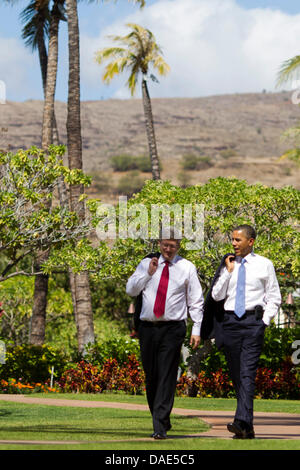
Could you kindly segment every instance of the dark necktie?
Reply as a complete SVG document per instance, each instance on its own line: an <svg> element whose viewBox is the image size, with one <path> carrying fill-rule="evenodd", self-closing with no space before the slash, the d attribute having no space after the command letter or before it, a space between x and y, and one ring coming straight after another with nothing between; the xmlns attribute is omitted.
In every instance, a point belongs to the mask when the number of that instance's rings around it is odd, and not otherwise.
<svg viewBox="0 0 300 470"><path fill-rule="evenodd" d="M168 287L169 277L169 262L165 260L165 265L162 272L159 284L157 291L154 307L154 313L157 318L161 317L164 314L165 310L166 296Z"/></svg>

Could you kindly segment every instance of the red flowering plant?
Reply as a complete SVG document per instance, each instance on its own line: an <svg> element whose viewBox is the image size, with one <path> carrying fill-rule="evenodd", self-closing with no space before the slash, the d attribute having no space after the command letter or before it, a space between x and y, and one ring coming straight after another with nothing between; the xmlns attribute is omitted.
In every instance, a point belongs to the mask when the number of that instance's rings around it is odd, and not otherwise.
<svg viewBox="0 0 300 470"><path fill-rule="evenodd" d="M86 361L81 361L74 366L74 367L67 370L63 373L58 383L61 390L67 392L83 392L87 393L91 392L93 393L101 391L99 384L99 370L97 367L85 362Z"/></svg>
<svg viewBox="0 0 300 470"><path fill-rule="evenodd" d="M202 371L194 378L189 377L184 373L180 378L177 385L177 394L181 396L185 396L212 397L229 397L233 395L233 386L227 372L224 372L221 368L215 372L211 372L208 374Z"/></svg>
<svg viewBox="0 0 300 470"><path fill-rule="evenodd" d="M256 379L256 394L257 398L276 399L280 398L285 399L300 399L300 384L297 375L297 371L290 359L286 359L278 370L274 372L270 369L262 367L258 368Z"/></svg>
<svg viewBox="0 0 300 470"><path fill-rule="evenodd" d="M145 376L141 366L135 355L129 355L127 363L120 368L119 387L126 392L132 394L140 394L144 390L145 386Z"/></svg>
<svg viewBox="0 0 300 470"><path fill-rule="evenodd" d="M74 367L67 370L63 373L58 383L61 390L65 392L73 392L100 393L106 390L113 391L123 390L127 393L138 394L144 389L144 374L138 360L135 355L130 355L127 362L123 365L119 365L118 360L111 358L107 359L102 366L95 366L90 363L83 361L78 362Z"/></svg>

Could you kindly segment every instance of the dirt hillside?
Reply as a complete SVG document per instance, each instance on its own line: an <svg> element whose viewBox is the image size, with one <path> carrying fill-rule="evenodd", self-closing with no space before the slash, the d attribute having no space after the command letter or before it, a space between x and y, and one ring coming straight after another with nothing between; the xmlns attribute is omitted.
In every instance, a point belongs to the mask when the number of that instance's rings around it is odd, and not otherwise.
<svg viewBox="0 0 300 470"><path fill-rule="evenodd" d="M259 182L277 187L291 184L299 188L299 170L289 161L278 162L279 157L292 143L281 141L282 132L288 128L297 125L300 118L300 108L291 102L291 92L276 93L237 94L196 98L152 99L158 150L162 164L162 179L169 179L174 183L202 183L213 177L220 176L234 176L245 179L250 183ZM99 184L93 187L92 192L109 194L114 189L125 173L114 172L109 159L115 155L125 154L132 155L147 155L147 144L142 103L138 98L130 100L109 100L82 102L83 165L86 172L93 175ZM41 144L41 127L43 102L30 100L23 102L10 102L0 107L0 148L8 148L14 150ZM66 144L66 103L56 102L56 114L61 142ZM180 163L181 159L190 154L207 158L201 169L192 171L183 171ZM150 173L128 174L128 178L146 179L152 177Z"/></svg>

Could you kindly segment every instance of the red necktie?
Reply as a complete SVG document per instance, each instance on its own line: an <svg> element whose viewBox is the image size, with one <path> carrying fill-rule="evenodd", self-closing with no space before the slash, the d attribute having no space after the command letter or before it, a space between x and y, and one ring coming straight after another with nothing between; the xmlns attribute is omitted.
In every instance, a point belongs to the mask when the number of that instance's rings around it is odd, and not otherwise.
<svg viewBox="0 0 300 470"><path fill-rule="evenodd" d="M161 317L164 313L165 309L166 297L168 287L169 277L169 262L165 260L165 265L162 272L159 284L157 291L154 307L154 313L157 318Z"/></svg>

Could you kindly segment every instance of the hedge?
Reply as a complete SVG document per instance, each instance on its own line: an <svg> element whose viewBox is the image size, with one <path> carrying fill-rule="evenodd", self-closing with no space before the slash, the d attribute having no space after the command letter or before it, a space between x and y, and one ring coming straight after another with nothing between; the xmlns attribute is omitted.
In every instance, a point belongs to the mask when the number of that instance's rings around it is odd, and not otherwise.
<svg viewBox="0 0 300 470"><path fill-rule="evenodd" d="M79 356L68 357L58 349L45 345L41 346L23 345L14 347L9 346L6 353L6 364L0 364L0 393L29 393L33 391L48 391L101 393L106 390L114 391L121 390L127 393L142 393L145 387L145 378L140 361L138 341L125 337L105 341L100 344L90 345L84 358ZM283 329L272 326L266 329L264 346L260 360L256 381L256 398L273 398L300 399L300 367L292 363L291 358L293 351L292 344L299 336L299 328ZM190 377L185 369L177 384L177 394L182 396L217 397L233 397L234 393L223 352L218 350L214 345L208 355L202 358L199 369L200 373L195 377ZM55 389L50 388L50 376L52 366L54 370Z"/></svg>

